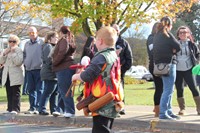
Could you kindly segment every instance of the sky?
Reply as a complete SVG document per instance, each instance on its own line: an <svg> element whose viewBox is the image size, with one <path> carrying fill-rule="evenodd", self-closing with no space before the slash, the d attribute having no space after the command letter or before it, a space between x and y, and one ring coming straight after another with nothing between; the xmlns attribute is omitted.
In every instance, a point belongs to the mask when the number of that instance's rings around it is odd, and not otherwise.
<svg viewBox="0 0 200 133"><path fill-rule="evenodd" d="M121 36L125 36L125 37L129 36L129 32L132 32L134 34L141 33L142 32L145 39L148 37L151 32L154 22L155 23L153 20L152 23L146 24L144 24L140 27L139 28L137 32L135 29L135 25L132 24L131 27Z"/></svg>

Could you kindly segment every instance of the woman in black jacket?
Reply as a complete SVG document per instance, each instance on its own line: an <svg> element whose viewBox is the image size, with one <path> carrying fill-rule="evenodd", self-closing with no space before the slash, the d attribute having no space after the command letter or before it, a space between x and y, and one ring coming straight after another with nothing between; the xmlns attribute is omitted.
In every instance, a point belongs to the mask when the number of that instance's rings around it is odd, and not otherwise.
<svg viewBox="0 0 200 133"><path fill-rule="evenodd" d="M197 114L200 115L200 101L199 92L195 85L195 83L194 78L192 74L192 69L195 64L195 59L198 59L199 57L199 50L197 46L195 44L192 37L191 32L189 28L185 26L182 26L178 28L177 32L177 36L180 43L181 49L182 50L177 53L177 66L176 70L177 74L175 85L176 85L177 93L177 100L180 108L179 115L184 115L185 113L185 102L183 94L184 90L184 81L186 82L188 86L192 93L194 100L196 104Z"/></svg>
<svg viewBox="0 0 200 133"><path fill-rule="evenodd" d="M168 17L163 17L158 25L157 33L155 35L153 41L154 46L153 49L153 54L154 62L155 64L162 63L169 63L172 61L169 73L170 74L166 76L166 75L161 76L163 83L163 91L160 102L160 109L159 118L162 119L175 120L179 118L178 116L174 115L174 113L172 111L172 97L174 89L174 84L176 77L176 63L175 58L174 60L176 54L180 49L180 45L178 41L170 32L170 31L172 27L172 22L170 18ZM173 58L173 62L172 60Z"/></svg>
<svg viewBox="0 0 200 133"><path fill-rule="evenodd" d="M83 53L82 51L81 60L84 56L88 56L91 60L93 58L95 53L98 51L96 46L95 43L95 38L93 36L89 36L87 39L87 40L83 48Z"/></svg>
<svg viewBox="0 0 200 133"><path fill-rule="evenodd" d="M44 81L44 91L40 99L39 106L38 110L40 115L49 115L49 114L46 109L46 107L49 100L50 104L50 110L51 114L55 113L57 108L58 95L57 82L56 74L53 72L52 71L52 61L50 55L51 50L54 48L58 41L58 35L57 33L52 31L52 32L47 33L47 34L45 37L45 44L42 45L42 62L42 67L40 72L41 80Z"/></svg>
<svg viewBox="0 0 200 133"><path fill-rule="evenodd" d="M146 46L147 44L147 50L149 58L149 70L150 72L153 76L155 86L154 101L154 107L153 111L155 112L155 117L158 117L159 116L159 112L160 108L159 107L160 103L160 99L163 91L163 85L161 77L158 77L153 74L153 67L154 69L153 64L154 64L153 61L154 63L153 54L153 40L154 36L156 33L157 27L159 23L157 21L153 26L151 34L149 35L147 41Z"/></svg>
<svg viewBox="0 0 200 133"><path fill-rule="evenodd" d="M98 50L95 44L95 37L91 36L89 36L86 41L85 45L83 47L83 52L82 53L80 63L81 61L84 56L88 56L90 59L91 60L94 56L95 54ZM77 97L77 101L81 101L81 100L83 97L83 92L81 92L81 94Z"/></svg>

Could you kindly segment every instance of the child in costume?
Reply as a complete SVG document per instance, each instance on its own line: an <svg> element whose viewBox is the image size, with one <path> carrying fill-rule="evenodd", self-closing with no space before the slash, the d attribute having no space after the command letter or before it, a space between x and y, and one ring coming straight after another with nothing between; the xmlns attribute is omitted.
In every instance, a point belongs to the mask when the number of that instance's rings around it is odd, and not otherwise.
<svg viewBox="0 0 200 133"><path fill-rule="evenodd" d="M113 92L115 96L112 101L95 111L92 111L93 121L92 133L109 133L113 132L111 131L114 120L118 115L118 110L116 108L117 103L123 100L122 95L123 94L118 94L124 92L122 91L113 91L114 85L113 86L112 81L111 75L110 73L113 65L116 61L118 58L114 47L115 47L116 40L117 38L117 34L114 28L107 26L105 26L98 30L96 36L96 46L99 52L97 52L86 69L80 73L76 74L74 74L72 78L72 82L79 80L87 83L90 87L85 90L84 91L84 96L87 97L92 94L94 96L99 99L104 96L108 93ZM100 78L102 83L100 84L96 83L97 79L98 79ZM120 81L120 75L118 75L119 79L119 83ZM104 85L100 86L98 86L102 84Z"/></svg>

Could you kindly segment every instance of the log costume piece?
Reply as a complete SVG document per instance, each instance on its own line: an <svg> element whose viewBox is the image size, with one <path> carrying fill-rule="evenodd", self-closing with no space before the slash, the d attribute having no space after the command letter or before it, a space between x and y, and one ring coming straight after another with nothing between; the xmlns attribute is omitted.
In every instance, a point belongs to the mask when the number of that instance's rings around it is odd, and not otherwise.
<svg viewBox="0 0 200 133"><path fill-rule="evenodd" d="M115 51L113 48L109 48L96 53L95 57L96 55L97 57L100 53L106 59L106 63L105 63L101 73L91 84L88 82L85 83L84 91L84 96L85 98L76 105L77 109L79 110L83 109L84 110L84 114L87 115L90 111L94 114L98 114L107 117L112 118L116 118L118 112L122 106L121 105L124 96L123 91L121 84L120 77L120 63ZM117 106L117 110L115 109Z"/></svg>
<svg viewBox="0 0 200 133"><path fill-rule="evenodd" d="M89 110L89 111L93 112L104 106L114 100L114 94L111 92L106 93L104 96L103 96L94 101L93 103L89 104L88 108Z"/></svg>
<svg viewBox="0 0 200 133"><path fill-rule="evenodd" d="M88 96L87 98L85 98L78 103L77 103L76 107L79 111L80 110L86 107L97 99L97 98L92 95Z"/></svg>

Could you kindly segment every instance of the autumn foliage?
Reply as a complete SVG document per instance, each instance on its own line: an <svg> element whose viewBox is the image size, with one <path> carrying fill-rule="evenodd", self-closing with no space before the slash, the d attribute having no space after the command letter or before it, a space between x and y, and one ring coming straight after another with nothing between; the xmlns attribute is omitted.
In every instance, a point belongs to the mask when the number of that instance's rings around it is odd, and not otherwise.
<svg viewBox="0 0 200 133"><path fill-rule="evenodd" d="M199 0L38 0L31 0L31 4L33 4L36 9L35 5L40 6L46 4L46 7L51 7L49 8L54 18L55 17L58 18L62 17L73 18L74 22L72 28L77 31L83 30L87 36L92 34L103 25L109 25L115 23L120 24L123 28L122 32L126 31L127 28L132 24L137 24L136 28L144 23L150 23L153 19L157 19L163 16L167 15L173 18L175 18L177 14L185 10L189 10L193 3Z"/></svg>

